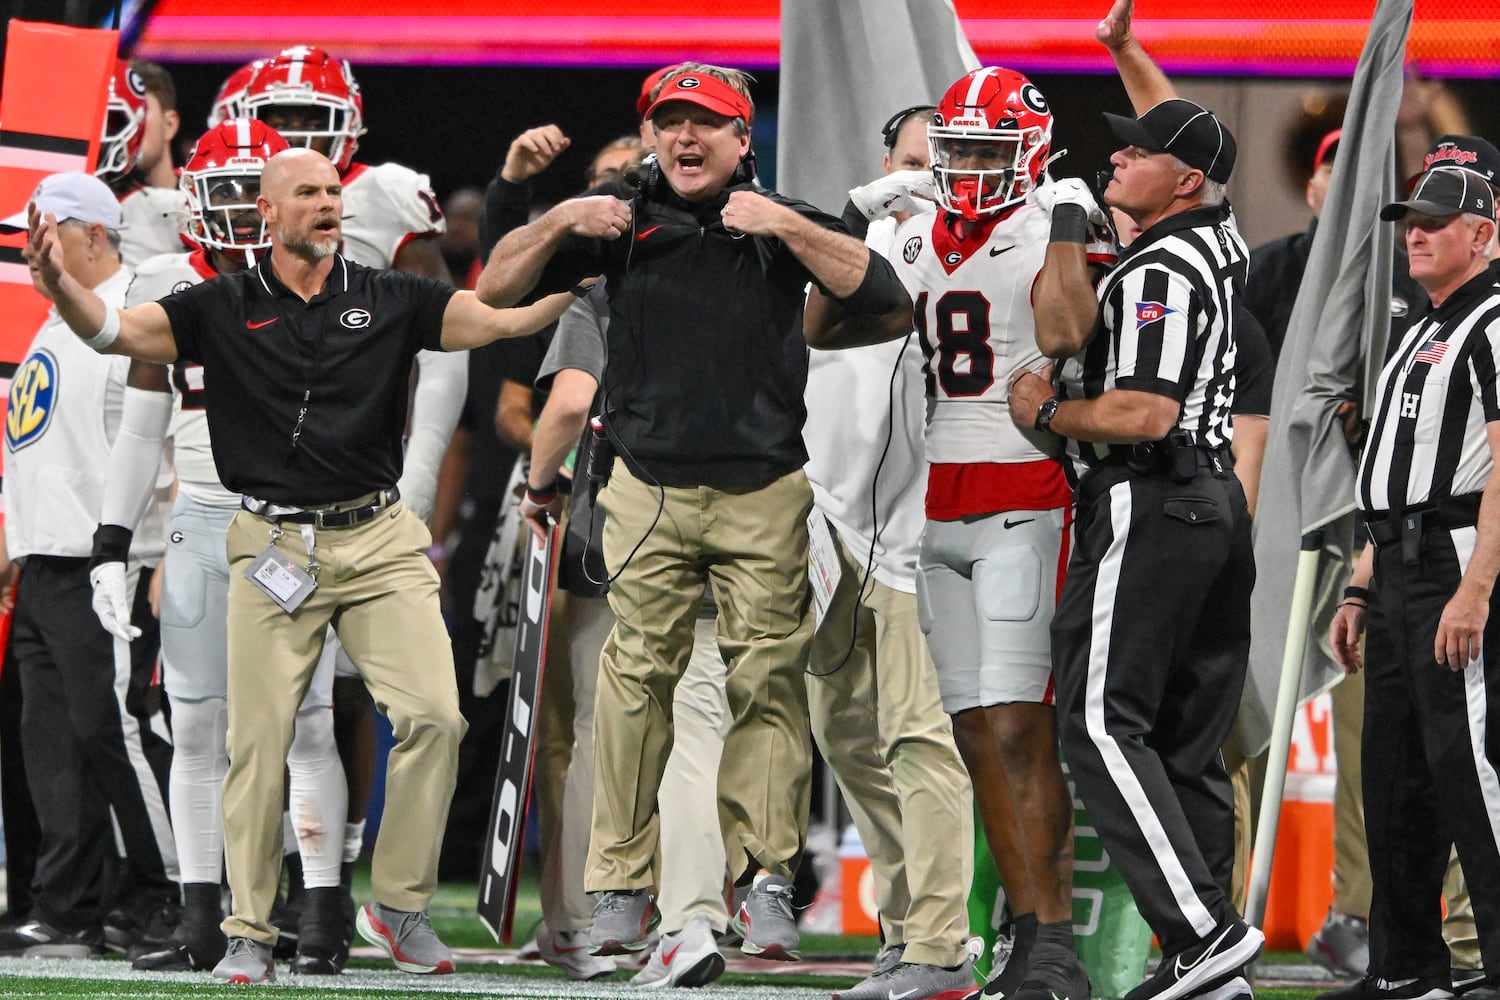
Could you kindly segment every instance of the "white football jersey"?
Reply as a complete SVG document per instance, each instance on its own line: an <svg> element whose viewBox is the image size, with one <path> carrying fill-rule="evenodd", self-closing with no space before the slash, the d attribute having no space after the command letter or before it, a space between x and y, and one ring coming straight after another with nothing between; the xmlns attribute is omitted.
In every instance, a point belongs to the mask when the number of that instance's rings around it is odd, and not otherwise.
<svg viewBox="0 0 1500 1000"><path fill-rule="evenodd" d="M444 233L446 226L439 204L431 191L429 177L394 162L372 166L355 163L343 177L343 253L350 259L367 267L390 268L398 250L409 239L415 236Z"/></svg>
<svg viewBox="0 0 1500 1000"><path fill-rule="evenodd" d="M125 265L134 269L152 257L163 254L183 255L188 248L181 238L188 225L189 217L186 197L180 189L141 186L126 194L120 201L122 214L121 255Z"/></svg>
<svg viewBox="0 0 1500 1000"><path fill-rule="evenodd" d="M924 351L928 406L926 449L928 463L1018 463L1045 459L1056 450L1056 438L1017 429L1008 413L1007 377L1019 365L1038 371L1047 363L1036 343L1031 290L1043 263L1050 232L1050 214L1026 203L988 230L959 242L938 210L909 218L897 231L891 261L913 300L915 325Z"/></svg>
<svg viewBox="0 0 1500 1000"><path fill-rule="evenodd" d="M221 485L213 459L205 408L205 396L202 366L195 363L178 362L170 366L174 397L172 432L174 448L173 460L182 492L200 503L218 507L239 507L240 496ZM201 249L190 254L164 254L152 258L141 265L126 294L126 308L156 300L214 277L216 273Z"/></svg>

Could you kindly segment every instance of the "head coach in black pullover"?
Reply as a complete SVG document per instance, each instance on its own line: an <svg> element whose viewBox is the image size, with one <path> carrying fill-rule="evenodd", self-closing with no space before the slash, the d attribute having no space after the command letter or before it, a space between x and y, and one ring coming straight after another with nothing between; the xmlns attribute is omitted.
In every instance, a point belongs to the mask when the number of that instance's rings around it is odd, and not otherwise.
<svg viewBox="0 0 1500 1000"><path fill-rule="evenodd" d="M63 270L55 217L33 218L28 254L66 322L95 350L166 364L190 359L204 366L207 414L215 463L225 486L244 495L243 507L229 527L228 771L223 800L227 866L234 910L224 924L230 948L214 975L232 982L260 982L272 976L271 949L278 935L269 918L279 876L284 765L297 709L316 665L325 629L331 621L391 721L397 739L388 770L388 806L375 852L372 902L359 913L360 930L410 973L452 972L452 959L426 920L464 723L459 712L451 649L438 604L438 577L423 553L431 541L424 524L401 505L397 491L409 369L418 349L460 350L539 329L565 308L567 295L521 310L494 310L469 294L417 276L355 265L340 254L342 203L338 173L323 154L299 147L275 155L265 166L258 204L272 236L271 254L256 266L124 311L109 309Z"/></svg>
<svg viewBox="0 0 1500 1000"><path fill-rule="evenodd" d="M656 129L655 159L645 165L640 193L629 202L607 195L572 199L501 241L475 291L489 304L509 304L527 293L563 290L585 277L604 274L610 302L608 349L602 389L603 421L619 458L599 502L605 516L604 557L615 578L609 595L618 623L602 654L597 703L595 812L585 886L597 895L591 949L604 954L642 949L657 916L650 893L657 790L672 741L672 692L688 661L704 581L714 587L732 722L720 771L721 819L731 872L738 882L765 871L747 905L751 928L743 950L768 957L795 958L798 938L785 895L803 849L810 753L802 672L813 627L808 609L806 516L812 503L801 436L807 346L801 322L805 286L810 280L851 311L882 313L906 304L906 294L887 263L845 232L837 218L755 186L749 134L753 108L743 72L686 63L665 76L646 113ZM547 497L552 483L530 483L534 498Z"/></svg>

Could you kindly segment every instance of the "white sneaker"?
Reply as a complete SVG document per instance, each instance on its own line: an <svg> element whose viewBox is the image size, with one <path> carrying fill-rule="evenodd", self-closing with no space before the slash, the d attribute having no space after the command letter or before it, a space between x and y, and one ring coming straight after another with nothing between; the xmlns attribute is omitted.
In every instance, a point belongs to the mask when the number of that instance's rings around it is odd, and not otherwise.
<svg viewBox="0 0 1500 1000"><path fill-rule="evenodd" d="M725 961L720 953L707 916L699 914L690 918L683 930L662 936L646 967L629 981L632 987L696 987L705 985L717 979L725 971Z"/></svg>
<svg viewBox="0 0 1500 1000"><path fill-rule="evenodd" d="M538 928L537 947L540 958L548 964L564 970L568 979L575 981L588 981L610 975L618 970L614 959L589 954L589 935L587 931L555 931L544 925Z"/></svg>

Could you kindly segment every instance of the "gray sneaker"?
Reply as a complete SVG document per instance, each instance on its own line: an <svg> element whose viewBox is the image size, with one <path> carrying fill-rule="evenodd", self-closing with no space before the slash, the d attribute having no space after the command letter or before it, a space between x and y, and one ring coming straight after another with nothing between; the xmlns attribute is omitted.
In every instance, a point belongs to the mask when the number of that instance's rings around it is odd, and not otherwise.
<svg viewBox="0 0 1500 1000"><path fill-rule="evenodd" d="M1338 913L1330 908L1324 923L1310 938L1305 950L1307 957L1336 975L1350 975L1361 977L1367 974L1369 962L1369 932L1367 920L1355 916Z"/></svg>
<svg viewBox="0 0 1500 1000"><path fill-rule="evenodd" d="M271 946L243 937L229 937L225 956L215 966L212 973L213 978L224 980L233 985L248 985L274 980L275 972Z"/></svg>
<svg viewBox="0 0 1500 1000"><path fill-rule="evenodd" d="M770 960L793 961L800 959L800 938L791 904L793 888L787 879L777 876L767 876L747 894L731 924L742 937L741 951L745 954Z"/></svg>
<svg viewBox="0 0 1500 1000"><path fill-rule="evenodd" d="M875 958L870 977L874 978L889 972L901 963L905 947L904 943L882 946Z"/></svg>
<svg viewBox="0 0 1500 1000"><path fill-rule="evenodd" d="M886 1000L893 997L902 1000L963 1000L975 992L976 984L973 958L967 957L961 965L953 969L914 963L899 963L892 969L878 976L873 976L849 989L833 993L832 1000Z"/></svg>
<svg viewBox="0 0 1500 1000"><path fill-rule="evenodd" d="M644 889L628 890L608 890L598 893L589 934L589 953L596 956L633 954L645 950L648 946L651 932L659 925L661 916L652 895Z"/></svg>
<svg viewBox="0 0 1500 1000"><path fill-rule="evenodd" d="M398 970L414 974L450 974L454 972L452 954L437 936L426 912L400 911L373 901L360 909L356 919L356 926L361 936L387 953Z"/></svg>

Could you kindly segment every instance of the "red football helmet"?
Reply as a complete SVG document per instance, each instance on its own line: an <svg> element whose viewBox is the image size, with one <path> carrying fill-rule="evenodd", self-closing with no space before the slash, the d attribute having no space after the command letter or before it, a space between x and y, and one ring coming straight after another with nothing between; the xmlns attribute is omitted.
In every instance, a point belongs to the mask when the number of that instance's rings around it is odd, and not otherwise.
<svg viewBox="0 0 1500 1000"><path fill-rule="evenodd" d="M261 59L246 64L235 71L222 84L214 99L208 118L208 128L213 128L226 119L242 117L246 117L243 102L255 74L266 64L267 60Z"/></svg>
<svg viewBox="0 0 1500 1000"><path fill-rule="evenodd" d="M285 50L259 68L253 75L242 103L243 114L271 123L290 144L321 149L343 174L349 167L363 132L362 99L348 62L334 59L319 47L299 46Z"/></svg>
<svg viewBox="0 0 1500 1000"><path fill-rule="evenodd" d="M104 177L124 175L134 167L139 158L144 139L144 121L147 111L145 83L139 75L125 60L117 60L115 71L109 82L109 95L95 174Z"/></svg>
<svg viewBox="0 0 1500 1000"><path fill-rule="evenodd" d="M270 246L266 224L256 205L260 189L260 175L267 160L290 145L284 138L262 121L243 117L227 119L200 137L181 175L180 186L185 192L191 217L190 234L201 245L225 251L261 251Z"/></svg>
<svg viewBox="0 0 1500 1000"><path fill-rule="evenodd" d="M1041 91L1019 72L999 67L985 67L967 74L950 88L939 103L934 122L927 126L938 202L947 210L971 220L997 213L1022 201L1040 181L1050 153L1053 117Z"/></svg>

